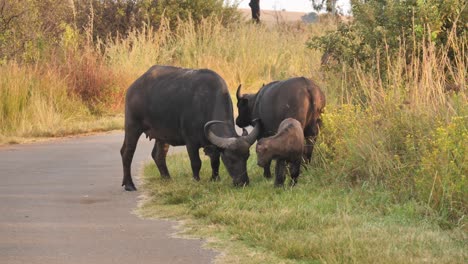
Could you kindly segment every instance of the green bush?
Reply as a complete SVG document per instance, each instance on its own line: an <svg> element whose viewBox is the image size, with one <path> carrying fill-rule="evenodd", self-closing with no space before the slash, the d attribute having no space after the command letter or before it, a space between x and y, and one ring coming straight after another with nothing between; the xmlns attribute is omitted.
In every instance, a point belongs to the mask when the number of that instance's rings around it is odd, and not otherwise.
<svg viewBox="0 0 468 264"><path fill-rule="evenodd" d="M421 52L419 43L430 41L434 42L438 48L449 44L451 34L459 37L466 36L468 11L464 0L450 0L446 1L430 0L392 1L370 0L368 1L352 1L353 18L350 23L341 23L336 30L329 32L323 36L311 38L308 43L309 47L319 49L327 55L332 57L341 62L352 66L356 62L363 64L368 71L379 71L384 75L388 62L388 58L400 52L403 46L408 60L419 56L413 56ZM374 63L376 58L378 63ZM456 59L452 56L452 60Z"/></svg>
<svg viewBox="0 0 468 264"><path fill-rule="evenodd" d="M2 2L5 7L0 9L0 59L20 59L26 61L37 61L53 51L57 47L64 44L62 40L64 35L69 36L74 31L86 37L80 38L80 44L88 44L99 39L105 42L116 37L126 37L128 33L135 29L140 29L145 26L155 29L159 28L162 18L169 20L170 27L174 29L179 20L183 21L194 20L197 25L204 18L214 16L221 20L224 25L240 21L240 14L237 10L235 5L225 4L223 0L102 0L82 1L34 0L18 1L6 0Z"/></svg>
<svg viewBox="0 0 468 264"><path fill-rule="evenodd" d="M356 186L383 187L391 193L393 202L400 202L415 199L440 215L440 225L445 226L455 224L467 214L468 187L466 181L468 171L468 117L459 115L452 117L450 122L445 122L442 113L434 116L386 105L379 109L346 104L339 106L329 106L323 116L324 126L320 135L314 156L314 168L324 172L314 174L326 183L338 183L346 187Z"/></svg>
<svg viewBox="0 0 468 264"><path fill-rule="evenodd" d="M449 124L440 126L434 131L428 140L426 148L423 149L422 154L421 163L415 177L416 189L420 199L447 216L453 220L457 220L468 213L468 209L466 206L468 202L467 186L468 164L468 116L453 117Z"/></svg>

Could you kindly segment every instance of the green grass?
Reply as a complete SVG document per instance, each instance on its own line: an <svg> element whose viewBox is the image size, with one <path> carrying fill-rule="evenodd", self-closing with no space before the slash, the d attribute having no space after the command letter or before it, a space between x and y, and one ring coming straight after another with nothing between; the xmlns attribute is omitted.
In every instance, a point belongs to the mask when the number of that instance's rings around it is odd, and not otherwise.
<svg viewBox="0 0 468 264"><path fill-rule="evenodd" d="M208 159L203 159L202 178L201 182L194 182L191 178L190 164L186 154L168 157L168 167L173 177L170 181L161 179L154 164L147 164L144 168L142 189L146 198L139 211L144 217L167 217L173 219L182 219L188 221L188 233L216 239L212 245L226 253L220 262L231 263L466 263L468 256L467 234L462 225L446 230L438 226L437 214L429 214L430 208L414 199L396 202L391 191L385 188L364 183L358 186L349 187L337 181L330 183L334 176L321 169L309 168L301 174L298 185L293 188L274 188L272 180L263 179L261 169L255 165L256 159L254 153L249 160L248 170L251 181L250 186L243 188L233 188L229 177L223 167L221 171L222 180L218 182L209 182L210 169Z"/></svg>
<svg viewBox="0 0 468 264"><path fill-rule="evenodd" d="M41 141L59 137L81 134L85 134L96 133L115 130L123 130L124 119L122 115L109 115L111 116L91 117L75 120L68 120L56 127L45 128L41 130L37 129L30 131L26 134L0 134L0 145L11 144L18 144Z"/></svg>

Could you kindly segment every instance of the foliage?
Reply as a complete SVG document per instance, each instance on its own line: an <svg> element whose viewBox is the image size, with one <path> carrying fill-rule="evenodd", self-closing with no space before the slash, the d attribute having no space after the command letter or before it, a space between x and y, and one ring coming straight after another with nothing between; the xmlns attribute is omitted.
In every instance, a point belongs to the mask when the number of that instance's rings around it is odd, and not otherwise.
<svg viewBox="0 0 468 264"><path fill-rule="evenodd" d="M453 219L457 222L461 215L467 215L468 211L467 205L468 201L467 191L468 187L467 179L468 171L468 139L468 116L463 116L459 117L454 117L448 125L437 127L429 139L428 145L423 149L422 154L421 163L415 176L415 185L421 200L425 200L431 206L438 209L441 213L447 215L447 219Z"/></svg>
<svg viewBox="0 0 468 264"><path fill-rule="evenodd" d="M147 26L129 31L127 36L116 37L105 42L97 41L88 43L82 34L72 26L65 24L63 33L56 42L57 48L37 52L39 59L33 63L6 61L2 66L3 91L10 96L17 89L23 94L27 94L29 90L40 91L55 88L54 92L50 92L50 100L39 97L33 97L26 101L28 105L46 104L44 115L57 118L45 119L45 123L37 129L34 115L23 115L21 109L13 107L8 110L8 118L1 119L0 136L23 137L56 135L96 129L91 126L83 125L82 120L96 119L122 112L125 92L132 82L154 64L165 64L185 67L214 69L227 81L229 87L237 87L241 82L247 91L261 87L262 83L298 74L306 76L318 71L318 53L306 48L303 44L309 36L319 34L322 29L334 26L326 24L300 28L300 30L288 28L271 28L246 24L234 24L226 28L223 21L216 17L208 17L198 22L192 19L180 22L176 28L170 29L170 19L161 19L162 26L157 29ZM21 75L34 77L49 76L36 83L22 80L22 85L14 85L21 79ZM13 104L16 97L5 96L0 106ZM55 104L60 102L66 105L61 111L56 111ZM23 129L17 122L32 125L27 129ZM18 74L12 74L8 70L18 69ZM110 124L109 128L122 127L122 123L117 126ZM78 125L84 129L76 129ZM266 42L269 48L265 49Z"/></svg>
<svg viewBox="0 0 468 264"><path fill-rule="evenodd" d="M50 53L50 49L58 46L64 34L69 34L71 30L86 37L74 40L79 44L83 44L85 40L89 43L100 39L105 41L116 36L126 36L131 30L148 26L158 29L162 18L168 19L173 29L179 20L186 21L191 19L198 23L204 18L212 16L218 17L224 25L239 21L240 17L235 5L225 4L223 0L193 0L189 1L171 0L93 0L89 1L33 0L14 1L10 0L0 0L0 58L7 59L15 58L30 61L37 61L45 54Z"/></svg>
<svg viewBox="0 0 468 264"><path fill-rule="evenodd" d="M465 1L459 0L440 1L436 0L419 1L390 1L370 0L368 1L351 1L353 16L351 23L341 23L336 31L330 31L325 36L312 38L307 45L312 48L319 49L326 54L348 65L353 65L356 61L365 65L366 70L375 72L387 67L386 57L396 55L403 46L409 59L414 58L413 54L421 52L417 43L429 41L434 42L439 49L449 45L451 35L455 35L459 38L466 37L468 9ZM377 65L373 63L375 58L379 61ZM453 53L450 59L455 60Z"/></svg>
<svg viewBox="0 0 468 264"><path fill-rule="evenodd" d="M63 29L63 25L69 21L69 8L66 1L54 0L46 0L42 1L32 0L15 1L11 0L0 0L0 60L15 58L26 61L36 61L46 55L49 47L58 45Z"/></svg>
<svg viewBox="0 0 468 264"><path fill-rule="evenodd" d="M324 9L328 12L333 14L336 12L336 8L337 0L309 0L312 2L312 6L314 9L314 10L318 12Z"/></svg>
<svg viewBox="0 0 468 264"><path fill-rule="evenodd" d="M236 5L226 6L225 5L223 0L204 0L186 1L164 0L159 0L156 7L156 12L148 12L148 20L159 22L163 16L169 20L171 28L175 28L177 25L179 20L184 21L193 20L196 24L202 21L202 19L214 15L221 21L223 25L231 24L235 22L240 22L240 13L238 13Z"/></svg>
<svg viewBox="0 0 468 264"><path fill-rule="evenodd" d="M458 224L467 215L467 185L466 181L468 156L465 142L468 134L468 124L466 116L453 117L451 121L447 124L440 119L434 120L437 116L428 116L422 113L415 113L394 109L390 112L375 112L369 109L364 110L360 107L349 105L343 105L338 108L329 109L323 118L325 124L316 151L315 167L323 169L327 174L335 175L335 178L324 176L323 181L348 187L370 184L372 186L383 186L392 193L394 201L406 201L413 198L435 210L435 214L439 216L438 223L443 227L449 227Z"/></svg>

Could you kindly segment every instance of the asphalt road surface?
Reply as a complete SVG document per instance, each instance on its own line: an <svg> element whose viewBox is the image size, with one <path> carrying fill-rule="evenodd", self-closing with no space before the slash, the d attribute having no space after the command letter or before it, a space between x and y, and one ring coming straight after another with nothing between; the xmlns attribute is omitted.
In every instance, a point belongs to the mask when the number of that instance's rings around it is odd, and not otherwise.
<svg viewBox="0 0 468 264"><path fill-rule="evenodd" d="M119 152L123 138L123 132L113 132L105 134L56 140L50 142L0 147L0 263L16 264L21 263L33 264L78 263L89 264L122 263L129 264L152 263L210 263L218 253L202 248L203 241L195 239L183 239L170 237L175 231L176 222L161 220L142 220L131 212L136 208L139 192L125 192L121 186L122 174L121 158ZM139 142L132 166L132 171L138 189L139 183L135 176L144 161L151 160L150 155L153 144L142 137ZM185 148L170 148L174 151L186 150Z"/></svg>

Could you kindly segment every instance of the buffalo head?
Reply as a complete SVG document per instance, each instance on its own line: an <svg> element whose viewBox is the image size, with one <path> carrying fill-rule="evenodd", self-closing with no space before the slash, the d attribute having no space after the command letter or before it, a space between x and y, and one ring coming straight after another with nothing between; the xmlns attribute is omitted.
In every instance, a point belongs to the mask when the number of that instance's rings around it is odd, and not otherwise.
<svg viewBox="0 0 468 264"><path fill-rule="evenodd" d="M255 98L256 94L246 94L242 95L241 92L241 85L239 85L239 86L236 93L237 100L238 116L236 119L236 125L240 127L246 127L252 124L252 116L253 106L255 102Z"/></svg>
<svg viewBox="0 0 468 264"><path fill-rule="evenodd" d="M260 130L259 125L256 125L249 135L230 137L222 137L215 134L211 127L215 124L227 124L223 122L214 120L205 124L204 131L207 139L221 150L221 158L228 172L233 179L233 184L236 186L248 185L249 181L247 170L247 161L250 155L249 150L250 146L256 141ZM229 129L232 129L231 134L237 135L232 125Z"/></svg>
<svg viewBox="0 0 468 264"><path fill-rule="evenodd" d="M257 165L261 167L264 167L269 164L273 158L273 153L270 149L270 144L268 139L267 138L263 138L258 141L256 146L257 160Z"/></svg>

